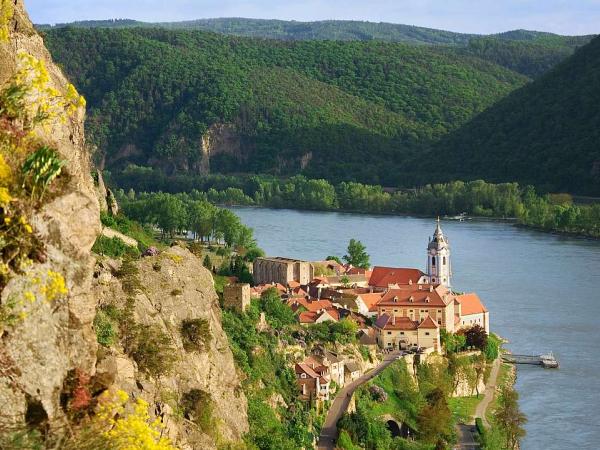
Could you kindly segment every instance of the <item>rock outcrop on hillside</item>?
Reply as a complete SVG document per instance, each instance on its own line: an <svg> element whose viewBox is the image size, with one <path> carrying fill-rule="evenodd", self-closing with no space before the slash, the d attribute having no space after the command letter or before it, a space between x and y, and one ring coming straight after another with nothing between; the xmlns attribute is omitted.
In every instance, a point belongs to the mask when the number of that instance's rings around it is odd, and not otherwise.
<svg viewBox="0 0 600 450"><path fill-rule="evenodd" d="M124 310L130 300L133 310L132 321L169 336L173 350L174 364L170 372L156 376L150 376L138 367L134 358L126 355L121 345L112 346L98 361L98 377L109 381L109 386L125 390L130 396L143 398L154 407L155 413L162 415L168 433L182 448L207 449L215 447L216 441L239 441L248 428L246 399L241 387L227 338L221 326L221 311L210 272L203 267L201 260L185 249L175 246L156 256L143 258L134 263L137 271L135 284L140 288L133 294L123 291L123 283L131 283L131 279L123 278L115 268L120 264L113 261L99 262L93 291L100 308L113 307ZM194 417L185 417L186 412L181 410L181 399L194 390L201 391L211 399L214 427L208 434L190 423ZM201 350L184 348L185 338L182 332L182 324L186 321L201 320L207 326L203 337L205 345Z"/></svg>
<svg viewBox="0 0 600 450"><path fill-rule="evenodd" d="M16 322L5 326L0 315L0 435L8 430L35 427L43 431L68 429L68 407L74 393L72 379L87 380L90 395L96 396L108 388L124 390L134 397L146 399L151 406L150 416L164 420L167 432L177 446L184 449L214 449L217 442L239 441L248 428L246 399L242 391L227 338L222 329L220 310L211 274L203 268L201 262L185 249L173 248L160 255L133 262L139 287L123 286L124 278L116 276L122 262L106 260L98 262L90 250L101 230L99 196L91 175L90 156L86 150L84 131L84 108L79 108L70 116L51 119L35 130L40 143L52 148L65 163L60 178L60 185L29 218L32 231L43 244L43 253L22 273L12 273L7 285L0 292L0 306L10 304L10 300L22 296L51 273L66 284L58 290L69 292L55 301L31 302ZM144 372L118 336L112 345L99 346L97 315L101 308L109 304L130 315L124 323L160 331L170 338L170 371L160 375ZM62 94L67 90L67 80L51 59L42 39L35 31L24 9L23 0L15 0L15 12L9 24L9 42L0 42L0 87L17 71L18 54L24 51L45 64L50 78L50 86ZM192 319L202 326L197 336L206 346L195 350L185 349L181 331L183 321ZM211 408L209 416L196 417L202 410L193 408L200 400ZM186 412L181 403L186 394L192 412ZM102 207L111 211L110 199ZM156 365L168 365L166 361L157 361Z"/></svg>
<svg viewBox="0 0 600 450"><path fill-rule="evenodd" d="M90 250L100 230L99 209L90 174L89 156L85 150L84 129L84 109L80 108L69 119L58 118L49 121L36 132L40 140L55 149L65 162L66 184L59 195L53 198L30 219L35 232L45 244L47 256L45 264L37 264L27 270L25 274L13 278L2 292L2 302L25 291L32 275L52 270L64 276L69 293L66 299L52 304L45 303L31 309L25 319L10 330L4 330L0 344L2 367L0 371L0 403L4 412L9 412L9 419L19 423L28 412L43 420L57 421L64 415L59 404L63 382L68 372L77 368L93 373L96 360L96 338L92 326L95 313L95 300L90 292L94 260L90 254ZM51 86L61 92L65 92L67 81L58 67L54 65L41 37L36 33L24 9L22 0L16 0L14 16L9 24L9 41L0 44L0 86L16 72L18 52L25 51L44 63L49 73Z"/></svg>

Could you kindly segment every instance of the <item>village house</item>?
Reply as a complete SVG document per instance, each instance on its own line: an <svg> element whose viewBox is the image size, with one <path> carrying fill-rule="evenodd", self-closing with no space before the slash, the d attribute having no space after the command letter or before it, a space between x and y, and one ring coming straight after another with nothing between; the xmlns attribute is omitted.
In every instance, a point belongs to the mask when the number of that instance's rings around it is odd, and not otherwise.
<svg viewBox="0 0 600 450"><path fill-rule="evenodd" d="M470 293L456 296L455 301L457 312L460 322L460 328L469 328L477 324L489 334L489 313L476 293Z"/></svg>
<svg viewBox="0 0 600 450"><path fill-rule="evenodd" d="M344 367L345 379L345 383L349 383L356 380L357 379L361 376L361 371L359 366L356 362L350 361L351 362L346 362Z"/></svg>
<svg viewBox="0 0 600 450"><path fill-rule="evenodd" d="M382 292L392 288L404 285L421 284L429 282L428 276L419 269L405 268L396 268L375 266L377 267L374 267L368 284L372 292Z"/></svg>
<svg viewBox="0 0 600 450"><path fill-rule="evenodd" d="M382 300L376 305L378 318L384 314L393 317L406 317L413 321L420 322L430 316L438 326L450 332L455 332L455 296L445 287L441 285L409 285L389 290L382 298Z"/></svg>
<svg viewBox="0 0 600 450"><path fill-rule="evenodd" d="M326 378L318 374L313 368L306 364L302 363L297 363L295 366L296 379L300 395L303 400L309 400L326 401L330 399L330 381Z"/></svg>
<svg viewBox="0 0 600 450"><path fill-rule="evenodd" d="M313 354L305 360L311 363L311 364L322 365L329 368L329 379L334 382L339 386L343 386L345 382L344 369L345 364L344 359L337 354L322 347L317 347L313 350Z"/></svg>
<svg viewBox="0 0 600 450"><path fill-rule="evenodd" d="M421 322L412 320L408 317L399 317L383 314L377 320L375 325L377 342L380 347L386 349L407 349L411 347L431 348L435 351L441 350L439 327L429 316Z"/></svg>

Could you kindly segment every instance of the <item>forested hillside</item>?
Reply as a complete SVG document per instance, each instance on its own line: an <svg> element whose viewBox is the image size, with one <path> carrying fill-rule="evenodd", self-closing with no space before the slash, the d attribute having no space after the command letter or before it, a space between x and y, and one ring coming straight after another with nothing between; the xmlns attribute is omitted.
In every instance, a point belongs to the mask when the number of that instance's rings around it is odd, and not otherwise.
<svg viewBox="0 0 600 450"><path fill-rule="evenodd" d="M237 171L287 174L302 171L310 176L322 176L332 180L353 180L390 185L408 185L428 181L429 163L421 155L422 149L461 125L527 81L525 77L486 61L436 47L377 42L305 41L275 41L235 37L197 31L175 31L156 29L57 28L46 32L46 41L53 54L88 100L89 116L87 127L92 142L104 153L109 167L122 167L131 162L159 167L169 171L199 172L206 169L206 158L209 152L212 171ZM225 140L220 124L227 124Z"/></svg>
<svg viewBox="0 0 600 450"><path fill-rule="evenodd" d="M600 38L595 38L591 43L583 47L566 61L546 75L510 95L440 142L435 151L441 158L442 167L447 167L452 176L461 178L483 177L490 181L511 180L540 185L553 190L563 190L585 194L600 195L600 82Z"/></svg>
<svg viewBox="0 0 600 450"><path fill-rule="evenodd" d="M237 18L219 18L215 19L203 19L180 22L149 23L132 20L105 20L76 22L68 24L57 24L58 28L67 26L83 28L160 28L178 30L197 30L210 31L222 34L281 40L323 40L400 42L417 45L431 45L444 46L463 55L472 55L498 64L529 77L538 77L572 54L576 48L589 42L592 36L563 36L550 33L524 30L515 30L493 35L481 35L467 34L401 24L330 20L326 21L308 22ZM48 25L39 25L42 30L53 29Z"/></svg>

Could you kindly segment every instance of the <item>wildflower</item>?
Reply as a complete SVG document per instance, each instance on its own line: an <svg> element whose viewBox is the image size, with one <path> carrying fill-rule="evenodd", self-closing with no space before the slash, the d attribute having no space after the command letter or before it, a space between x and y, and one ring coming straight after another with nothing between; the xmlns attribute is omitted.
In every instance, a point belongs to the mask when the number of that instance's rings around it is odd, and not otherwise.
<svg viewBox="0 0 600 450"><path fill-rule="evenodd" d="M40 288L41 293L45 296L47 301L52 302L65 295L68 293L65 282L64 278L58 273L51 270L48 270L45 284Z"/></svg>
<svg viewBox="0 0 600 450"><path fill-rule="evenodd" d="M0 206L6 206L13 200L7 188L0 187Z"/></svg>
<svg viewBox="0 0 600 450"><path fill-rule="evenodd" d="M7 186L9 185L12 178L12 172L10 167L7 163L2 155L0 153L0 186Z"/></svg>
<svg viewBox="0 0 600 450"><path fill-rule="evenodd" d="M4 220L5 225L10 225L11 221L12 221L11 217L5 217Z"/></svg>

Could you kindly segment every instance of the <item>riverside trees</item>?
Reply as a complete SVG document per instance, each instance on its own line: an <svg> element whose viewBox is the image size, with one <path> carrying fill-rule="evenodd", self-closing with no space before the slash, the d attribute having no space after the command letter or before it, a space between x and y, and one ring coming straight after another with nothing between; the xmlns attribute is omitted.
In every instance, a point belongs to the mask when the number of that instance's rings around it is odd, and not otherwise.
<svg viewBox="0 0 600 450"><path fill-rule="evenodd" d="M136 195L131 193L127 196L120 196L120 201L127 216L141 223L160 228L163 237L171 237L184 231L192 231L196 238L204 242L209 242L213 241L222 242L228 247L233 248L241 255L249 255L258 256L262 253L258 248L252 229L242 224L238 216L229 210L215 206L209 202L198 191L191 194L144 193Z"/></svg>

